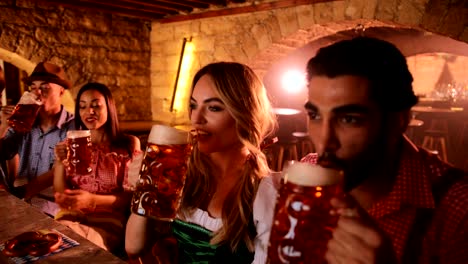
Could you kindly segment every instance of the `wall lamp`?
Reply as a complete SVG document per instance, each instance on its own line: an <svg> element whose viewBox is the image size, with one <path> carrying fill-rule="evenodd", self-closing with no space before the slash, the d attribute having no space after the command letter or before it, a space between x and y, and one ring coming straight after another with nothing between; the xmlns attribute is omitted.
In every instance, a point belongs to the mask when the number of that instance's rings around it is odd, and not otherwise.
<svg viewBox="0 0 468 264"><path fill-rule="evenodd" d="M181 54L178 66L175 83L173 91L170 109L171 112L181 112L185 106L190 91L190 82L189 78L193 60L194 54L194 46L192 41L192 37L188 38L184 38L182 46Z"/></svg>

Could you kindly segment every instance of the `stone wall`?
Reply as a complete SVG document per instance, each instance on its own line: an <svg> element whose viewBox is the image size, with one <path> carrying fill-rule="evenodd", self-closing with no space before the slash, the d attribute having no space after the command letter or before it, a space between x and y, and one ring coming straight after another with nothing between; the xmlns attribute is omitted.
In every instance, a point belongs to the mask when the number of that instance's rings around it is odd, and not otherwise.
<svg viewBox="0 0 468 264"><path fill-rule="evenodd" d="M187 123L187 113L170 113L167 106L172 94L183 37L192 37L196 50L192 70L187 74L191 77L200 67L208 63L221 60L236 61L248 64L262 77L272 64L294 50L322 37L332 35L338 32L353 29L358 22L366 26L385 26L422 29L468 42L466 19L466 9L463 1L429 0L346 0L304 5L239 15L227 16L164 24L154 22L151 37L152 59L151 69L152 83L152 105L153 119L174 123Z"/></svg>
<svg viewBox="0 0 468 264"><path fill-rule="evenodd" d="M74 85L71 91L73 98L82 85L90 81L101 82L109 86L115 99L120 120L151 120L152 116L151 110L150 55L150 32L151 24L147 21L100 13L63 8L52 4L37 3L32 0L1 0L0 5L0 59L7 61L28 72L32 71L33 66L40 61L48 60L63 66Z"/></svg>

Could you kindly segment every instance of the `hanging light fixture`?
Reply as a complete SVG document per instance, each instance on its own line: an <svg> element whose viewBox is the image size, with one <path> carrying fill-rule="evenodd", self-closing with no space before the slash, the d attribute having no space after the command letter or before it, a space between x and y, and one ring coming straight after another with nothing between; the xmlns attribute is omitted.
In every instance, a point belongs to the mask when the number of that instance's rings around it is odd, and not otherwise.
<svg viewBox="0 0 468 264"><path fill-rule="evenodd" d="M190 91L190 83L189 76L193 61L194 50L194 46L192 41L192 37L189 38L184 38L182 46L181 54L177 71L172 97L170 109L171 112L180 112L182 111L187 100L186 99Z"/></svg>

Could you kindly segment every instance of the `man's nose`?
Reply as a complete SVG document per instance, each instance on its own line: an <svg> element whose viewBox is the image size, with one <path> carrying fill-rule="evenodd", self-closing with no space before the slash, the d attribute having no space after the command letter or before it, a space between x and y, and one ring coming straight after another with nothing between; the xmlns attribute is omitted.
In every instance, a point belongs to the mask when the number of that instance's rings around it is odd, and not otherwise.
<svg viewBox="0 0 468 264"><path fill-rule="evenodd" d="M39 88L35 89L31 89L31 92L38 97L42 95L42 90Z"/></svg>
<svg viewBox="0 0 468 264"><path fill-rule="evenodd" d="M332 153L336 152L339 147L339 141L337 135L336 130L332 122L324 122L321 127L319 133L320 135L318 139L318 142L316 142L317 153L322 154L326 152L331 153Z"/></svg>

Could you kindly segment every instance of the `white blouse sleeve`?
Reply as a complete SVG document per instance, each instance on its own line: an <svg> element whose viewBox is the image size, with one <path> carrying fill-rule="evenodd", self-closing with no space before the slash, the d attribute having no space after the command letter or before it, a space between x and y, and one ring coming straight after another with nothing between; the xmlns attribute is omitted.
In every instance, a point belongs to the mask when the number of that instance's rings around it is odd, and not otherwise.
<svg viewBox="0 0 468 264"><path fill-rule="evenodd" d="M264 178L260 183L253 206L253 217L256 227L257 235L255 239L255 252L253 264L262 264L266 263L268 246L273 217L279 185L281 177L280 173L275 173L268 177Z"/></svg>

